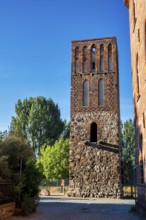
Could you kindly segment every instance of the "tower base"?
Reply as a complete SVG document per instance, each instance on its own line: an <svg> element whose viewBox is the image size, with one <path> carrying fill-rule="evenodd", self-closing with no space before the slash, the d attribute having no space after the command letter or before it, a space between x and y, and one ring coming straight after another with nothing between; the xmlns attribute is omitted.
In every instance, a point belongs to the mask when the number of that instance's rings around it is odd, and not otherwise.
<svg viewBox="0 0 146 220"><path fill-rule="evenodd" d="M121 196L120 172L119 161L120 160L118 147L115 147L115 145L101 144L86 142L81 141L77 146L71 146L70 153L70 188L68 192L68 196L86 197L109 198L120 198Z"/></svg>

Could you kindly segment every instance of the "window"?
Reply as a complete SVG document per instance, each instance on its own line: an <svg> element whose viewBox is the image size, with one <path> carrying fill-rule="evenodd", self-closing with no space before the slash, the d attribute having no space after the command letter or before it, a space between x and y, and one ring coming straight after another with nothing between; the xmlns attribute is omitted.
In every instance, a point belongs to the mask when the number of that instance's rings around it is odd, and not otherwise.
<svg viewBox="0 0 146 220"><path fill-rule="evenodd" d="M100 47L100 72L104 72L104 48L103 43Z"/></svg>
<svg viewBox="0 0 146 220"><path fill-rule="evenodd" d="M138 40L140 43L140 30L138 28Z"/></svg>
<svg viewBox="0 0 146 220"><path fill-rule="evenodd" d="M112 46L110 43L108 46L108 71L112 71Z"/></svg>
<svg viewBox="0 0 146 220"><path fill-rule="evenodd" d="M143 128L145 128L145 113L143 111Z"/></svg>
<svg viewBox="0 0 146 220"><path fill-rule="evenodd" d="M103 79L100 79L98 83L98 103L100 106L104 106L104 83Z"/></svg>
<svg viewBox="0 0 146 220"><path fill-rule="evenodd" d="M87 71L87 56L86 58L87 54L87 48L86 45L83 49L83 73L86 73Z"/></svg>
<svg viewBox="0 0 146 220"><path fill-rule="evenodd" d="M145 34L144 38L145 44L145 53L144 58L145 56L145 62L146 60L146 20L145 22Z"/></svg>
<svg viewBox="0 0 146 220"><path fill-rule="evenodd" d="M96 50L95 45L92 45L91 50L91 71L94 72L95 72L96 68L95 62L95 58Z"/></svg>
<svg viewBox="0 0 146 220"><path fill-rule="evenodd" d="M140 158L140 165L139 163L140 167L140 176L141 184L145 183L144 182L144 172L143 157L143 137L141 133L139 139L140 139L139 142L140 147L139 145L140 150L139 148Z"/></svg>
<svg viewBox="0 0 146 220"><path fill-rule="evenodd" d="M86 79L83 84L83 106L89 106L89 83Z"/></svg>
<svg viewBox="0 0 146 220"><path fill-rule="evenodd" d="M90 130L90 141L93 142L97 142L97 125L94 121L91 125Z"/></svg>
<svg viewBox="0 0 146 220"><path fill-rule="evenodd" d="M140 92L140 82L139 69L139 64L138 55L137 53L136 60L136 67L137 81L137 98L139 98Z"/></svg>
<svg viewBox="0 0 146 220"><path fill-rule="evenodd" d="M76 47L75 52L75 73L78 74L79 72L79 49L80 48Z"/></svg>
<svg viewBox="0 0 146 220"><path fill-rule="evenodd" d="M141 184L145 183L144 182L144 171L143 160L140 160L140 172Z"/></svg>
<svg viewBox="0 0 146 220"><path fill-rule="evenodd" d="M136 2L137 1L133 0L133 31L134 33L136 22L136 15L134 14L136 14L135 10Z"/></svg>

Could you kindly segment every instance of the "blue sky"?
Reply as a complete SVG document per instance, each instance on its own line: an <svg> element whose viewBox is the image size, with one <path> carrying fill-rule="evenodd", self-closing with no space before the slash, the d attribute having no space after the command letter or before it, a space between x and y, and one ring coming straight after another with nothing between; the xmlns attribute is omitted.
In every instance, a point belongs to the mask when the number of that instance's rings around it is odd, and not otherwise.
<svg viewBox="0 0 146 220"><path fill-rule="evenodd" d="M118 40L119 59L120 91L121 120L125 120L133 117L131 78L130 49L129 40L129 25L128 10L124 5L124 0L1 0L0 3L0 130L8 129L12 116L15 115L15 105L18 99L22 99L29 97L43 96L47 98L51 98L58 104L61 111L61 118L70 120L70 83L71 61L71 41L74 40L117 36L117 42Z"/></svg>

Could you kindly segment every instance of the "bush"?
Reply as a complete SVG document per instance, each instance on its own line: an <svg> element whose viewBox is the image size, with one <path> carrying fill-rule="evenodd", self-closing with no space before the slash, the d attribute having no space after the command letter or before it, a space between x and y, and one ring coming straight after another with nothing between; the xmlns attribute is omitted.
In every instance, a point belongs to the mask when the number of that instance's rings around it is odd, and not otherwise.
<svg viewBox="0 0 146 220"><path fill-rule="evenodd" d="M22 137L18 137L18 136L14 134L10 134L1 142L0 143L0 172L2 168L5 172L6 171L7 166L9 171L11 179L15 184L14 193L14 199L16 203L16 208L21 208L21 202L25 203L26 198L25 197L26 194L30 197L35 198L37 195L39 191L39 185L41 181L42 177L42 175L38 168L36 166L36 157L32 149L31 148ZM5 160L2 160L2 155Z"/></svg>
<svg viewBox="0 0 146 220"><path fill-rule="evenodd" d="M29 197L28 195L24 195L23 198L23 202L22 200L21 206L22 214L26 216L32 213L36 210L35 198Z"/></svg>
<svg viewBox="0 0 146 220"><path fill-rule="evenodd" d="M129 208L129 212L136 212L137 210L135 205L133 205Z"/></svg>

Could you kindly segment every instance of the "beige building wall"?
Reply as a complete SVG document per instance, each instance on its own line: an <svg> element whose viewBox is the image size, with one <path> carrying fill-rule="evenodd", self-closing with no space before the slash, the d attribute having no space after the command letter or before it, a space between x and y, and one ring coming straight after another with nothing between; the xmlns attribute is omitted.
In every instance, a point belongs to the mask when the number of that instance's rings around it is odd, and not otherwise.
<svg viewBox="0 0 146 220"><path fill-rule="evenodd" d="M135 116L136 138L137 145L136 146L136 176L138 188L138 204L144 205L146 201L146 0L125 0L125 4L129 9L129 15L130 33L131 55L132 80L133 90L134 112Z"/></svg>

